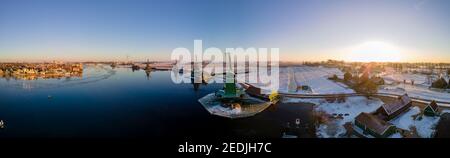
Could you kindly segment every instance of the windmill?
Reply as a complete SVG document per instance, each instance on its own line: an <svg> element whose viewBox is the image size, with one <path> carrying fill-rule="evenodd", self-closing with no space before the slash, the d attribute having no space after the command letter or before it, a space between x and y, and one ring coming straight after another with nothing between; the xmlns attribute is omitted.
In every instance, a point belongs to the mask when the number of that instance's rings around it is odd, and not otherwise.
<svg viewBox="0 0 450 158"><path fill-rule="evenodd" d="M224 88L215 92L215 96L220 99L227 100L242 99L244 98L246 94L244 90L241 88L236 86L236 83L235 74L232 70L231 64L231 55L228 55L228 60L229 66L225 74L225 81Z"/></svg>

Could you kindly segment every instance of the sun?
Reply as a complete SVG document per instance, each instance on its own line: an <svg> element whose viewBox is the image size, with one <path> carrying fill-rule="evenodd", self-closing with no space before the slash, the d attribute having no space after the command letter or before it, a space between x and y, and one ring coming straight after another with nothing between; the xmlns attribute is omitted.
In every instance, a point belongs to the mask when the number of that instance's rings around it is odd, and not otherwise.
<svg viewBox="0 0 450 158"><path fill-rule="evenodd" d="M397 62L401 60L401 50L397 47L391 44L385 42L379 41L369 41L358 45L351 48L350 49L348 54L347 55L347 59L351 61L364 62Z"/></svg>

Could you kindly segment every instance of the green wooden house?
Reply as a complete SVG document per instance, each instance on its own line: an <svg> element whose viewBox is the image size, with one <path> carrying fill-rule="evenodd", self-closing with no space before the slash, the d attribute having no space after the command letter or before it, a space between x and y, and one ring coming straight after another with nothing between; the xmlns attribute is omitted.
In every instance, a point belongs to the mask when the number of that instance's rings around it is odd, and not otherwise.
<svg viewBox="0 0 450 158"><path fill-rule="evenodd" d="M439 109L437 104L436 101L433 100L432 102L425 107L424 111L424 115L429 116L434 116L438 115L438 111Z"/></svg>

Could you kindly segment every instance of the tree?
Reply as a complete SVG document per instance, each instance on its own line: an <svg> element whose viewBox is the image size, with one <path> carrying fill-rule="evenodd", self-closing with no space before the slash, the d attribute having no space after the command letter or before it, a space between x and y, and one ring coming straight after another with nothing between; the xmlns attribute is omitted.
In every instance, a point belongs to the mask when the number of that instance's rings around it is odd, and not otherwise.
<svg viewBox="0 0 450 158"><path fill-rule="evenodd" d="M364 83L368 81L369 79L369 74L366 72L364 72L359 81L361 82L359 83Z"/></svg>
<svg viewBox="0 0 450 158"><path fill-rule="evenodd" d="M349 81L352 79L352 74L347 71L344 75L344 80L348 82Z"/></svg>
<svg viewBox="0 0 450 158"><path fill-rule="evenodd" d="M384 79L380 77L374 76L370 79L373 83L374 83L378 85L384 85L385 83Z"/></svg>
<svg viewBox="0 0 450 158"><path fill-rule="evenodd" d="M367 81L365 84L365 85L367 92L367 93L372 94L377 93L378 89L378 85L371 81Z"/></svg>
<svg viewBox="0 0 450 158"><path fill-rule="evenodd" d="M367 95L368 96L373 95L371 94L377 93L378 89L378 85L373 82L374 81L368 80L360 84L356 87L357 91L359 91L359 92Z"/></svg>

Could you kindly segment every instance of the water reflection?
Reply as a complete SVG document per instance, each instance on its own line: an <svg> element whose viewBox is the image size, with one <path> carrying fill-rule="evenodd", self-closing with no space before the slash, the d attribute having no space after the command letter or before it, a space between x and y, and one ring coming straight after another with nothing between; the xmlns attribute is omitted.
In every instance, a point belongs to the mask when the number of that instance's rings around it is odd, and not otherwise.
<svg viewBox="0 0 450 158"><path fill-rule="evenodd" d="M147 80L150 80L151 76L151 70L145 70Z"/></svg>

